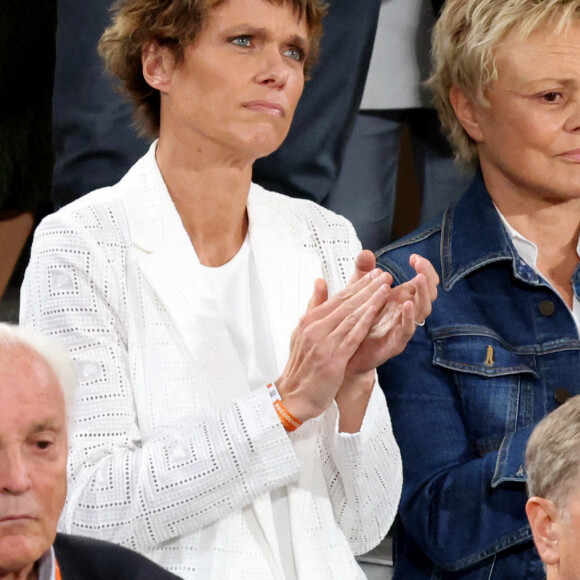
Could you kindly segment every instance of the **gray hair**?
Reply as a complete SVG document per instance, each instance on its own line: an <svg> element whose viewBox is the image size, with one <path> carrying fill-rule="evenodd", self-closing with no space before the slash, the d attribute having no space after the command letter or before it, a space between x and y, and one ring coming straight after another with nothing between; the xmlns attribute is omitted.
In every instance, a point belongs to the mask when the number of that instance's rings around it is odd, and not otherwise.
<svg viewBox="0 0 580 580"><path fill-rule="evenodd" d="M551 500L564 517L567 513L568 501L573 491L577 490L580 484L580 395L571 398L560 407L543 418L534 429L528 441L525 457L527 473L527 486L529 495L541 497Z"/></svg>
<svg viewBox="0 0 580 580"><path fill-rule="evenodd" d="M18 326L6 323L0 323L0 352L25 348L36 354L47 364L54 374L60 386L64 397L67 423L68 428L72 425L76 403L77 375L75 367L65 348L55 340L44 335L30 328Z"/></svg>
<svg viewBox="0 0 580 580"><path fill-rule="evenodd" d="M485 106L490 106L484 93L497 78L495 50L508 33L517 30L523 40L544 24L551 24L556 34L563 31L575 20L580 18L580 0L447 0L433 32L432 62L433 66L432 75L428 82L434 93L434 104L439 114L443 130L447 135L458 160L471 164L477 164L478 156L476 144L465 131L456 116L450 101L450 89L456 85L468 98Z"/></svg>

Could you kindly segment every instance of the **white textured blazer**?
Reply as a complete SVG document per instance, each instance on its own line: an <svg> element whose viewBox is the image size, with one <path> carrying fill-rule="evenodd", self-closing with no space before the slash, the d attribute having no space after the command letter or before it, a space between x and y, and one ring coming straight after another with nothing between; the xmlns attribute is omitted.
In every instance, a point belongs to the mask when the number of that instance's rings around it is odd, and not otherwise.
<svg viewBox="0 0 580 580"><path fill-rule="evenodd" d="M61 522L62 531L115 541L139 551L184 578L209 580L236 579L283 579L269 491L287 485L291 534L299 579L364 579L353 555L371 550L385 536L396 512L402 480L401 461L383 394L376 384L359 434L338 434L336 405L289 435L281 425L265 387L251 391L236 352L205 280L197 257L157 167L153 147L116 186L95 191L45 219L37 229L22 292L21 321L63 341L77 363L80 381L69 463L69 494ZM360 246L350 222L314 204L269 192L253 184L248 199L249 235L271 326L279 374L287 362L291 334L306 308L316 276L326 278L331 294L346 285Z"/></svg>

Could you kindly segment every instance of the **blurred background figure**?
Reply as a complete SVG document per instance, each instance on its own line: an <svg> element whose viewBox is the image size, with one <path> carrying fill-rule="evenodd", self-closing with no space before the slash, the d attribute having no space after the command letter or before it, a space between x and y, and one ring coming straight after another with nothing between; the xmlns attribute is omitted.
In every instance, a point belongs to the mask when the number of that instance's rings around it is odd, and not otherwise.
<svg viewBox="0 0 580 580"><path fill-rule="evenodd" d="M35 218L50 208L50 185L53 161L53 153L51 131L51 100L55 54L54 43L56 20L56 0L42 0L32 3L22 3L16 0L3 0L0 4L0 118L0 298L1 300L17 262L33 227ZM17 306L13 312L16 319Z"/></svg>
<svg viewBox="0 0 580 580"><path fill-rule="evenodd" d="M52 197L55 210L95 189L117 182L126 172L146 151L151 141L148 137L140 137L133 123L131 105L118 91L118 82L105 72L102 61L97 52L97 44L110 19L110 10L114 0L55 0L57 4L58 22L56 37L56 62L54 78L53 107L53 128L55 156L52 190Z"/></svg>
<svg viewBox="0 0 580 580"><path fill-rule="evenodd" d="M531 526L536 547L547 571L547 580L577 580L580 575L580 397L576 396L569 399L564 405L550 413L538 424L531 434L526 450L527 489L530 497L526 504L526 512Z"/></svg>
<svg viewBox="0 0 580 580"><path fill-rule="evenodd" d="M413 162L407 171L414 172L420 191L420 224L429 221L462 195L473 177L473 171L467 167L457 165L448 142L441 132L439 119L433 107L431 91L422 85L430 73L431 30L442 2L427 0L382 0L372 56L359 112L347 144L338 179L324 202L326 206L351 220L365 248L376 250L391 242L398 181L401 146L404 127L409 132ZM399 190L401 212L412 212L410 191L406 188Z"/></svg>

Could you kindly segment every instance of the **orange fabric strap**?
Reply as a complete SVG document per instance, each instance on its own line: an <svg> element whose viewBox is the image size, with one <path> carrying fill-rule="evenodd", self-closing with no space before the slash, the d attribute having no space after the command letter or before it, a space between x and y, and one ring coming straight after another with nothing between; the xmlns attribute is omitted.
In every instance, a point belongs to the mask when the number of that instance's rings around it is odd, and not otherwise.
<svg viewBox="0 0 580 580"><path fill-rule="evenodd" d="M62 578L60 568L55 558L55 580L62 580Z"/></svg>

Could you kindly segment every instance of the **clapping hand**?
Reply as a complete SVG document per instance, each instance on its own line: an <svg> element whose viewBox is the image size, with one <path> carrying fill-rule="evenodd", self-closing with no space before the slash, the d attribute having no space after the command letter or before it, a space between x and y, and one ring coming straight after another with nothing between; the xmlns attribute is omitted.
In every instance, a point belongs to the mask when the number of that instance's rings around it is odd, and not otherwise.
<svg viewBox="0 0 580 580"><path fill-rule="evenodd" d="M387 360L402 352L414 333L416 325L422 325L432 309L432 302L436 299L439 277L430 262L414 253L410 258L410 264L418 274L411 280L391 289L388 300L378 315L368 335L350 361L346 372L346 376L364 373L374 369ZM349 283L354 284L375 268L376 262L373 253L367 250L358 255L355 265L355 271Z"/></svg>
<svg viewBox="0 0 580 580"><path fill-rule="evenodd" d="M286 407L294 416L303 421L319 415L331 404L345 379L345 373L351 359L368 335L379 314L386 305L390 293L391 276L377 269L373 269L352 282L329 300L326 283L320 279L316 281L314 292L307 309L292 336L290 356L285 369L276 384Z"/></svg>
<svg viewBox="0 0 580 580"><path fill-rule="evenodd" d="M401 352L414 334L416 324L421 324L431 312L431 305L437 294L438 276L429 261L416 255L411 256L410 263L417 273L414 278L392 289L392 276L376 268L375 256L369 251L363 251L356 259L356 271L346 287L330 299L325 280L318 279L306 312L292 335L289 360L283 373L276 383L286 407L295 417L302 421L318 416L335 400L340 408L340 430L354 432L359 428L374 384L374 368Z"/></svg>

